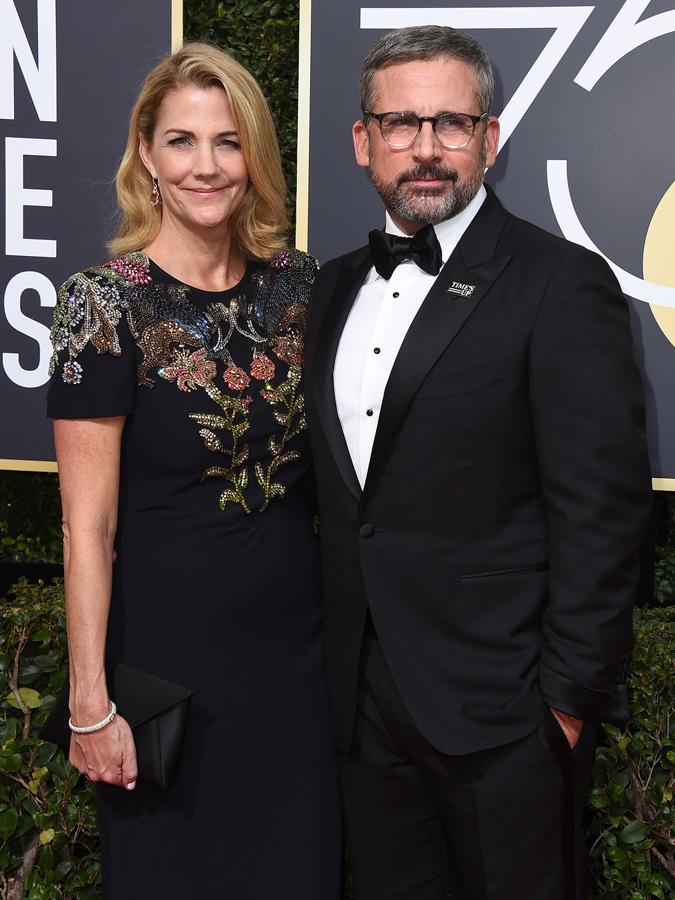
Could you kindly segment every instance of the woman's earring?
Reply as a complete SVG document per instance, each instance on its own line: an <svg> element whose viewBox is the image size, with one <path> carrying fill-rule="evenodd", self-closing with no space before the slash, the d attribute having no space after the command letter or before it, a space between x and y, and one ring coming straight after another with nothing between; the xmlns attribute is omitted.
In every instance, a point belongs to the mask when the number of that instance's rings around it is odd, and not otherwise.
<svg viewBox="0 0 675 900"><path fill-rule="evenodd" d="M153 177L152 182L151 204L155 207L159 204L161 200L161 196L159 190L158 183L157 179Z"/></svg>

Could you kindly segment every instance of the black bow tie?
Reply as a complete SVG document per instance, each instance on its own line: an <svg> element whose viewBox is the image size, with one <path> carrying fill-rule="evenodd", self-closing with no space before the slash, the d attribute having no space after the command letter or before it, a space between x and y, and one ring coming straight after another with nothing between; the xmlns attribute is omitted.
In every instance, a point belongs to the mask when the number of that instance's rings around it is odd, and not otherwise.
<svg viewBox="0 0 675 900"><path fill-rule="evenodd" d="M400 237L381 230L374 230L369 233L369 244L374 267L380 276L388 280L398 265L405 260L411 259L423 270L429 274L436 276L442 265L442 254L440 245L432 225L426 225L411 238Z"/></svg>

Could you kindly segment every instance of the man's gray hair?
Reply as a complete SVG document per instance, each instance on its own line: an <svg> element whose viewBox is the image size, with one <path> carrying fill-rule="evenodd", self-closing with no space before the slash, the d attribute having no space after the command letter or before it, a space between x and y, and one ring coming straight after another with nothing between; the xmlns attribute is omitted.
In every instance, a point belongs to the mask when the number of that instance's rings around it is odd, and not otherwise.
<svg viewBox="0 0 675 900"><path fill-rule="evenodd" d="M481 46L468 34L449 27L430 25L404 28L387 33L374 46L365 58L361 68L360 83L360 96L362 111L373 111L373 80L376 72L391 65L414 61L429 60L439 58L456 59L469 65L475 74L478 85L477 97L481 113L490 112L494 91L494 76L490 59Z"/></svg>

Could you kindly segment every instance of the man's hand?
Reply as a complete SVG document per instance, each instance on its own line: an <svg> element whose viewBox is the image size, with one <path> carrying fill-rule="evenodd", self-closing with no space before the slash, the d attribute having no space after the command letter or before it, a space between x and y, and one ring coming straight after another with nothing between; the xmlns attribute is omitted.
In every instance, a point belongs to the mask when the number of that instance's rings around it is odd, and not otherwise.
<svg viewBox="0 0 675 900"><path fill-rule="evenodd" d="M551 711L563 731L571 749L574 749L583 729L584 721L581 719L551 707Z"/></svg>

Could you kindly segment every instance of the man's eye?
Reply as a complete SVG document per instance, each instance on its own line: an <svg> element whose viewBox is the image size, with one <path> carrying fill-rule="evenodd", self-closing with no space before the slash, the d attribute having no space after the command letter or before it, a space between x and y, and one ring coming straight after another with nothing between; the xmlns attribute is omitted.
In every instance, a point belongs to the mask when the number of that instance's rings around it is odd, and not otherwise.
<svg viewBox="0 0 675 900"><path fill-rule="evenodd" d="M457 115L445 115L438 118L438 125L442 130L465 131L472 129L472 123L469 118L459 114Z"/></svg>
<svg viewBox="0 0 675 900"><path fill-rule="evenodd" d="M402 115L400 116L392 117L385 120L385 124L389 127L394 128L403 128L416 127L416 118L411 116Z"/></svg>

